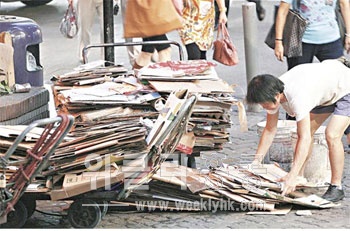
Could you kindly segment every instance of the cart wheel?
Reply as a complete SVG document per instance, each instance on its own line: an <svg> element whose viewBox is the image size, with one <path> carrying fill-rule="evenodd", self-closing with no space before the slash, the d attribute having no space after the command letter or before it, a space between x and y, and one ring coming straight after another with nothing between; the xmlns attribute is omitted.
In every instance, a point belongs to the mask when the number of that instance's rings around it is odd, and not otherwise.
<svg viewBox="0 0 350 231"><path fill-rule="evenodd" d="M27 210L27 219L28 219L32 216L35 211L36 207L36 200L33 198L21 198L20 201L22 201L22 202L25 206Z"/></svg>
<svg viewBox="0 0 350 231"><path fill-rule="evenodd" d="M90 199L78 199L71 204L69 209L68 212L68 219L71 225L75 228L93 228L97 226L101 220L101 212L100 208L96 202Z"/></svg>
<svg viewBox="0 0 350 231"><path fill-rule="evenodd" d="M107 214L108 210L108 203L109 205L108 201L102 201L99 203L100 205L99 207L101 211L101 216L102 218Z"/></svg>
<svg viewBox="0 0 350 231"><path fill-rule="evenodd" d="M14 208L15 210L7 214L7 223L2 224L1 227L4 228L22 228L26 222L27 220L28 214L27 209L23 202L19 200L15 205Z"/></svg>

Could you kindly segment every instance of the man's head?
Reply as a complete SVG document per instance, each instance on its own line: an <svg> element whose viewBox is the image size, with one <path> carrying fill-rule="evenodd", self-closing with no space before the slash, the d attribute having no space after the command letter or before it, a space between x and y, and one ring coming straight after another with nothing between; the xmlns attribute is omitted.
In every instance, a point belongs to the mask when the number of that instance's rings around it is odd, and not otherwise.
<svg viewBox="0 0 350 231"><path fill-rule="evenodd" d="M265 75L259 75L255 77L249 82L248 87L247 93L246 100L248 104L261 104L264 108L268 110L272 110L274 108L267 108L270 106L264 107L265 103L267 105L276 104L277 98L277 96L284 92L284 83L279 79L273 76L268 74L263 74Z"/></svg>

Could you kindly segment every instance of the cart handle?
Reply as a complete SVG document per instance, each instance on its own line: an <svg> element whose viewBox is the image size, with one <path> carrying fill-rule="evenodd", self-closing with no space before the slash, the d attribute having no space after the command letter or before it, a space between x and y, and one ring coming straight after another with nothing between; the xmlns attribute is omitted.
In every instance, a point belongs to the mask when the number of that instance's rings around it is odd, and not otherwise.
<svg viewBox="0 0 350 231"><path fill-rule="evenodd" d="M62 122L63 118L60 116L53 118L47 118L41 119L34 121L25 128L20 135L18 135L12 145L7 151L4 156L0 158L0 166L3 167L7 166L9 158L16 150L18 146L29 132L36 127L40 127L40 126ZM54 144L50 151L47 153L50 155L54 152L56 148L64 138L67 133L68 133L74 122L74 117L71 115L67 115L69 123L64 129L63 133L59 138L56 144Z"/></svg>
<svg viewBox="0 0 350 231"><path fill-rule="evenodd" d="M87 57L87 50L91 48L108 47L125 46L129 46L148 45L153 45L168 44L177 46L179 50L179 59L182 60L183 60L184 55L183 50L181 46L178 42L170 40L163 40L159 41L149 41L129 42L125 42L113 43L93 44L87 46L83 48L82 52L83 58L83 63L85 64L88 62Z"/></svg>

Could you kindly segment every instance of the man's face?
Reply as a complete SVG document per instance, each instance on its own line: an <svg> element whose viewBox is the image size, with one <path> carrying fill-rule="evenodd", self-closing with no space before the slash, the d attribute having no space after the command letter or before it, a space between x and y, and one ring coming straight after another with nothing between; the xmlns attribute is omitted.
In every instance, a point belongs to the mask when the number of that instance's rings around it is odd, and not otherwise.
<svg viewBox="0 0 350 231"><path fill-rule="evenodd" d="M259 104L268 112L266 113L273 114L274 114L278 112L280 105L280 95L278 95L275 97L276 101L275 103L271 102L267 102L261 103Z"/></svg>

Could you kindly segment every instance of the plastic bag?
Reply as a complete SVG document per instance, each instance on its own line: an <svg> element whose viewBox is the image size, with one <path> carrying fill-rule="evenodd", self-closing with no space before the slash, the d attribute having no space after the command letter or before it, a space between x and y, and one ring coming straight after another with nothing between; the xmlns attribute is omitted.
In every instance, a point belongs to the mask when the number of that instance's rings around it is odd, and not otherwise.
<svg viewBox="0 0 350 231"><path fill-rule="evenodd" d="M64 37L68 38L72 38L77 35L78 31L77 19L75 10L74 9L73 4L69 4L65 14L61 22L59 27L60 31Z"/></svg>

